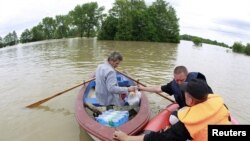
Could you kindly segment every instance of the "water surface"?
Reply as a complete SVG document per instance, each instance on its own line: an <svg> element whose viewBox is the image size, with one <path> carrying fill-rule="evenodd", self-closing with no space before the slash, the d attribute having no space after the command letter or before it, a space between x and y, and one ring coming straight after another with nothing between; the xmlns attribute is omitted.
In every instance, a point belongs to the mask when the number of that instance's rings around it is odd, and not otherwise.
<svg viewBox="0 0 250 141"><path fill-rule="evenodd" d="M61 141L83 141L90 140L86 133L80 130L74 115L74 103L78 92L80 88L77 88L51 100L34 109L27 109L25 106L32 103L50 96L88 80L89 74L95 70L96 66L104 61L109 53L114 50L119 51L123 54L124 59L119 68L121 70L127 70L135 78L146 84L159 85L164 84L173 78L172 71L176 65L185 65L191 71L199 71L205 74L208 82L215 92L219 94L223 97L231 112L242 124L250 124L250 110L245 110L250 106L249 102L250 96L250 78L250 57L242 54L233 53L230 49L205 44L201 47L193 46L193 42L183 41L179 44L141 42L111 41L98 41L94 38L75 38L68 39L45 41L19 45L0 49L0 101L1 105L0 110L0 134L1 132L0 140L7 141L42 141L46 140ZM160 102L155 99L149 99L159 105L164 107L164 102Z"/></svg>

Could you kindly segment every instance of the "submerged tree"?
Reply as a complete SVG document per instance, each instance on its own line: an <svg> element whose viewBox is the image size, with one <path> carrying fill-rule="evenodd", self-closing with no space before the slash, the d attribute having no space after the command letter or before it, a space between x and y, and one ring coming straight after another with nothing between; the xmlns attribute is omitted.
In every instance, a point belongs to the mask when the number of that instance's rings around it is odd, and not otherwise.
<svg viewBox="0 0 250 141"><path fill-rule="evenodd" d="M92 3L88 3L81 5L77 5L74 9L74 10L69 12L69 16L71 17L72 21L72 27L78 29L76 30L80 35L80 37L83 37L84 35L88 37L93 36L95 36L95 33L98 28L100 24L100 20L102 16L102 13L104 9L104 7L98 7L98 6L97 2L90 2Z"/></svg>
<svg viewBox="0 0 250 141"><path fill-rule="evenodd" d="M250 55L250 43L247 43L246 47L245 48L245 53L246 55Z"/></svg>
<svg viewBox="0 0 250 141"><path fill-rule="evenodd" d="M32 40L32 32L31 34L30 30L27 29L23 32L22 33L20 38L20 42L23 43L31 42Z"/></svg>
<svg viewBox="0 0 250 141"><path fill-rule="evenodd" d="M149 41L170 42L179 42L179 30L178 19L176 16L175 10L170 6L163 0L158 0L151 5L148 9L143 0L116 0L113 7L109 12L108 17L104 21L101 29L98 36L98 39L105 39L124 40ZM111 35L109 34L111 31Z"/></svg>
<svg viewBox="0 0 250 141"><path fill-rule="evenodd" d="M202 39L198 37L194 37L192 40L194 44L194 45L198 46L202 46Z"/></svg>
<svg viewBox="0 0 250 141"><path fill-rule="evenodd" d="M232 47L233 52L237 52L240 53L244 52L244 45L240 42L235 42Z"/></svg>
<svg viewBox="0 0 250 141"><path fill-rule="evenodd" d="M58 39L68 37L69 35L70 30L69 25L70 21L68 17L69 16L63 15L57 15L55 19L56 29L55 28L54 38Z"/></svg>

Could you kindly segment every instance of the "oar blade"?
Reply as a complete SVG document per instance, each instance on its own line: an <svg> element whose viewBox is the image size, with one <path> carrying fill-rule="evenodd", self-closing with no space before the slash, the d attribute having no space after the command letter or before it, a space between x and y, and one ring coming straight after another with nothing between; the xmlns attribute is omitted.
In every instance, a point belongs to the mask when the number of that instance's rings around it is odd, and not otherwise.
<svg viewBox="0 0 250 141"><path fill-rule="evenodd" d="M45 102L51 99L52 98L46 98L48 99L41 100L37 102L31 104L25 107L28 108L32 108L36 107Z"/></svg>

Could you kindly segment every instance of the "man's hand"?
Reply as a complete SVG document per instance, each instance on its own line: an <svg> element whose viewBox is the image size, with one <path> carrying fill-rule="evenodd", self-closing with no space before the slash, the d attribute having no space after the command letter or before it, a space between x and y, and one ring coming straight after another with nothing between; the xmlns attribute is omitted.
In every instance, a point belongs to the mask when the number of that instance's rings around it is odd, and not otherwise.
<svg viewBox="0 0 250 141"><path fill-rule="evenodd" d="M113 138L120 141L126 141L126 140L128 136L128 135L123 132L119 130L116 130L113 134Z"/></svg>
<svg viewBox="0 0 250 141"><path fill-rule="evenodd" d="M128 92L136 92L137 88L138 90L137 86L131 86L129 87L128 88Z"/></svg>

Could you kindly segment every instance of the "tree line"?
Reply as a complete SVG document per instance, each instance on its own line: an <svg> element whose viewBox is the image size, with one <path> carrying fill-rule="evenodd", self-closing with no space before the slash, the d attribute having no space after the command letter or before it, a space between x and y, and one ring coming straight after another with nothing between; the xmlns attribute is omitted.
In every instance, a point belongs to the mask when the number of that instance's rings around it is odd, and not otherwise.
<svg viewBox="0 0 250 141"><path fill-rule="evenodd" d="M209 44L216 45L228 48L232 48L230 46L222 42L218 42L217 40L212 40L196 36L195 36L184 34L185 35L181 35L180 38L182 40L192 41L195 45L201 45L203 43Z"/></svg>
<svg viewBox="0 0 250 141"><path fill-rule="evenodd" d="M99 40L126 40L145 41L168 42L179 43L179 30L178 19L175 11L173 7L163 0L156 0L151 6L146 6L144 0L116 0L113 5L113 7L109 10L108 14L103 13L105 7L99 7L96 1L79 5L65 15L58 15L54 17L46 17L37 25L29 29L25 29L21 34L20 38L18 38L15 31L7 35L3 38L0 37L0 47L13 45L19 42L24 43L45 40L78 37L98 37Z"/></svg>
<svg viewBox="0 0 250 141"><path fill-rule="evenodd" d="M233 46L231 47L226 44L225 43L186 34L182 35L179 35L179 19L177 18L175 9L167 2L163 0L157 0L147 7L144 0L115 0L112 7L107 14L103 13L105 8L98 6L97 2L92 2L79 5L65 15L58 15L54 17L45 17L38 24L30 29L25 29L21 34L19 39L15 31L8 33L4 38L0 37L0 47L11 46L20 43L34 42L43 40L67 38L78 37L96 37L100 40L115 40L138 41L165 42L178 43L182 40L192 41L196 45L201 45L204 43L216 45L233 49L233 51L243 53L250 52L249 45L245 46L238 42L235 42Z"/></svg>
<svg viewBox="0 0 250 141"><path fill-rule="evenodd" d="M235 42L232 47L233 52L242 53L248 55L250 55L250 43L247 43L246 46L244 45L240 42Z"/></svg>
<svg viewBox="0 0 250 141"><path fill-rule="evenodd" d="M246 46L244 45L240 42L233 42L235 43L231 46L228 45L222 42L217 42L216 40L212 40L199 37L185 34L184 35L180 35L180 39L183 40L185 40L192 41L195 45L200 46L202 45L202 43L210 44L214 45L223 46L221 47L231 48L233 52L239 53L243 53L247 55L250 55L250 42L249 44L248 42Z"/></svg>

